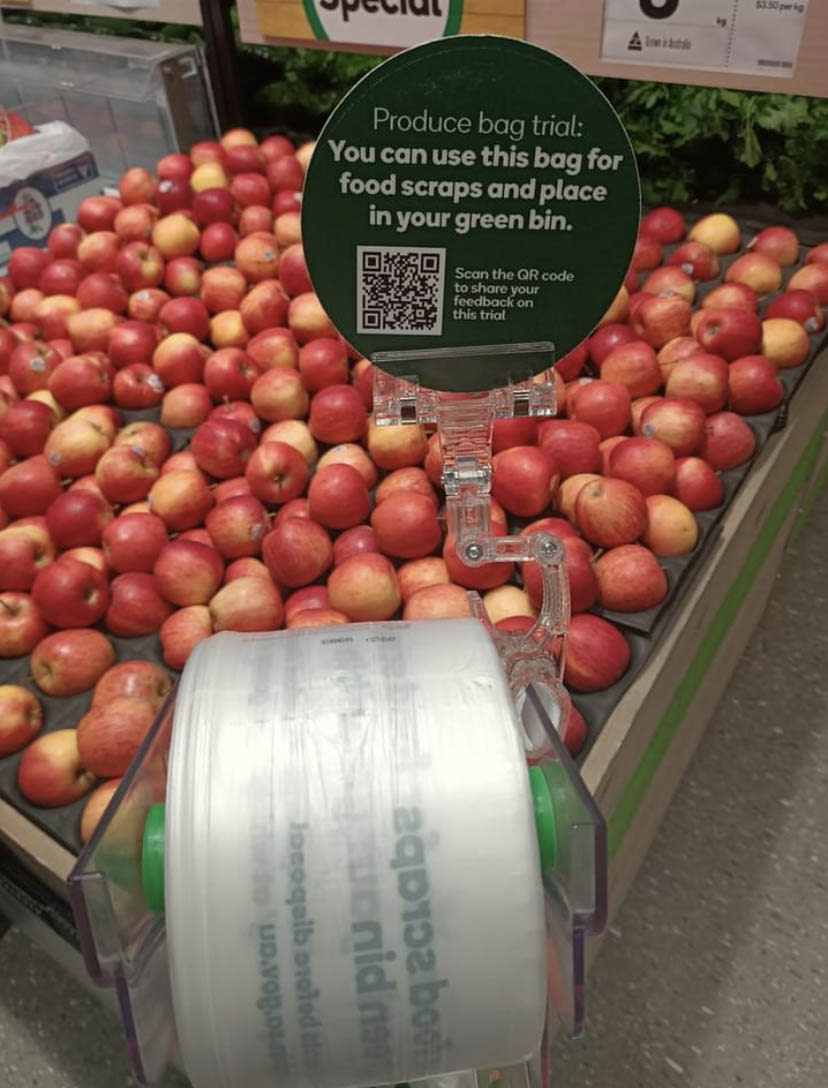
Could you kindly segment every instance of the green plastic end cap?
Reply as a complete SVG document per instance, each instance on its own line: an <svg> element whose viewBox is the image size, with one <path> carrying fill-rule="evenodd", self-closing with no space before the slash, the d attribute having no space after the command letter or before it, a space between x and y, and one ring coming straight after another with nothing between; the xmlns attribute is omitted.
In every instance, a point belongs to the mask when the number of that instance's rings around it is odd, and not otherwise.
<svg viewBox="0 0 828 1088"><path fill-rule="evenodd" d="M144 828L142 847L141 866L142 884L146 901L152 913L163 914L165 906L165 804L158 803L149 808Z"/></svg>
<svg viewBox="0 0 828 1088"><path fill-rule="evenodd" d="M542 872L554 868L557 852L557 836L554 803L549 784L541 766L533 766L528 769L534 810L536 831L538 841Z"/></svg>

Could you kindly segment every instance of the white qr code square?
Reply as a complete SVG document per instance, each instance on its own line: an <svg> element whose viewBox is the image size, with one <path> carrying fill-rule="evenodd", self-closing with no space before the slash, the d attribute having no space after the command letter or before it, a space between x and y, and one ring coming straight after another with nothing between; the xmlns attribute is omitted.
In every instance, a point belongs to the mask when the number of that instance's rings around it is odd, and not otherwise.
<svg viewBox="0 0 828 1088"><path fill-rule="evenodd" d="M445 265L445 248L357 246L357 279L358 333L372 333L438 336L442 334Z"/></svg>

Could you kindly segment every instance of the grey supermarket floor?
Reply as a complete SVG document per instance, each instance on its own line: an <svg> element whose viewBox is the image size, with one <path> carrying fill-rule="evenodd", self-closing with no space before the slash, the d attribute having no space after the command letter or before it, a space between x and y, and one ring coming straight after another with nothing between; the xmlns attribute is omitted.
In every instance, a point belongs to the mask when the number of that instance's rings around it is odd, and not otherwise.
<svg viewBox="0 0 828 1088"><path fill-rule="evenodd" d="M766 612L740 662L632 890L615 920L590 980L588 1036L581 1042L560 1044L553 1063L553 1085L563 1088L826 1088L828 1082L828 581L828 492L824 492L801 535L789 549ZM113 1088L131 1083L116 1020L14 928L0 942L0 1088ZM163 1088L183 1088L185 1081L171 1073Z"/></svg>

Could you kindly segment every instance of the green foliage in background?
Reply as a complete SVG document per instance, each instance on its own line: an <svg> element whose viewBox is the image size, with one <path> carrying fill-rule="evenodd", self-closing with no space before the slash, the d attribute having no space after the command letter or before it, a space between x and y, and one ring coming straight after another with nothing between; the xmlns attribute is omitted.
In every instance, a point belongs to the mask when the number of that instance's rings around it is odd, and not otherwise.
<svg viewBox="0 0 828 1088"><path fill-rule="evenodd" d="M629 133L638 158L644 200L647 204L692 202L768 203L790 213L828 211L828 99L736 91L725 89L598 78L596 82L613 103ZM237 41L238 58L237 75L248 124L260 131L284 131L299 139L315 135L338 100L363 74L382 61L380 57L330 51L248 45ZM171 41L201 42L199 28L83 16L38 16L6 13L5 19Z"/></svg>

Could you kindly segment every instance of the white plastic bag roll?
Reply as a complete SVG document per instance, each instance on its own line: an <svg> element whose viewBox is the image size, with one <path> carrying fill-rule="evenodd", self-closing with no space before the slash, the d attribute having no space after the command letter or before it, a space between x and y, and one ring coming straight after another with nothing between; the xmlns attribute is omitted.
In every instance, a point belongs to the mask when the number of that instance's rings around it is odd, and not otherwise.
<svg viewBox="0 0 828 1088"><path fill-rule="evenodd" d="M174 1006L183 1065L196 1088L283 1088L373 1085L524 1060L539 1044L545 1007L543 892L527 771L507 684L494 645L478 620L456 620L217 636L197 648L183 676L175 713L166 814L166 922Z"/></svg>

